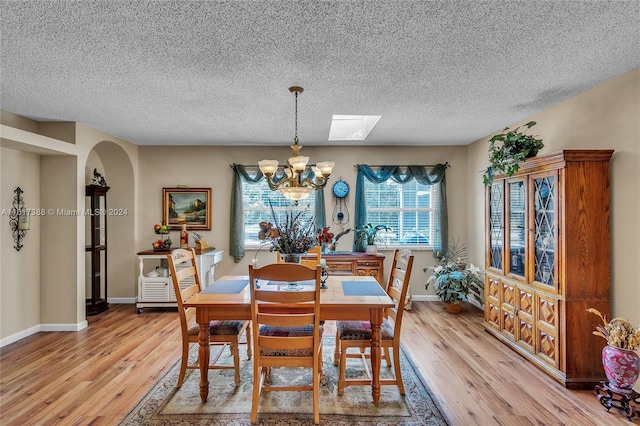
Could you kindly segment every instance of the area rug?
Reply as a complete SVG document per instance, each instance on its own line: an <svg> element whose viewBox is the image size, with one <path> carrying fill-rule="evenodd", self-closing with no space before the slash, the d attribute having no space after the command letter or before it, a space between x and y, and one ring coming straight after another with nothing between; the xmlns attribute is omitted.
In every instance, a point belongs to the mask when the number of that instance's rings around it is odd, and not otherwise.
<svg viewBox="0 0 640 426"><path fill-rule="evenodd" d="M242 361L241 372L241 386L235 387L233 379L233 370L209 370L210 383L208 401L202 404L199 395L199 370L188 370L184 385L178 390L176 386L179 370L179 360L143 398L121 422L120 426L143 425L157 426L162 425L250 425L253 368L251 360L247 360L245 347L241 346ZM401 365L406 396L401 396L396 386L382 386L380 402L377 407L372 403L371 388L367 386L347 386L343 396L337 396L338 369L333 364L334 339L325 338L323 342L323 380L320 392L320 420L323 425L448 425L447 421L431 395L427 385L415 370L409 357L401 350ZM262 392L257 425L304 425L313 424L311 392ZM271 378L274 384L285 382L309 383L311 375L308 369L293 368L281 369L273 368ZM357 359L348 359L347 377L365 376L361 361ZM392 372L383 360L381 378L392 377ZM232 359L227 350L222 356L222 362L232 364ZM193 346L190 356L192 361L197 357L197 345Z"/></svg>

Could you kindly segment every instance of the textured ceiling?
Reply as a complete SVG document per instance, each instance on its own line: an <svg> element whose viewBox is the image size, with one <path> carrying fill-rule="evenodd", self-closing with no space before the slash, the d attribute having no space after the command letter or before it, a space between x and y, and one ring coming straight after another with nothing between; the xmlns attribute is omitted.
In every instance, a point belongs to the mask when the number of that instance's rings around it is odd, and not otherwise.
<svg viewBox="0 0 640 426"><path fill-rule="evenodd" d="M640 1L632 1L120 1L0 1L1 109L39 120L77 121L140 145L291 145L294 131L294 99L287 87L300 84L298 131L301 145L338 145L346 142L327 141L332 114L363 114L383 116L366 140L349 145L429 145L468 144L508 125L640 66Z"/></svg>

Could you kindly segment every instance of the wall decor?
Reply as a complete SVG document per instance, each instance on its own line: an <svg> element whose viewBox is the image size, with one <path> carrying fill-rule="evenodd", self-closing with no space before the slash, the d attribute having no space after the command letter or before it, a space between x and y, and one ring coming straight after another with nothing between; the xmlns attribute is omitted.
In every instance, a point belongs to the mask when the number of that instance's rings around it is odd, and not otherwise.
<svg viewBox="0 0 640 426"><path fill-rule="evenodd" d="M13 201L13 206L9 215L10 220L9 222L13 235L13 239L15 243L14 247L18 252L23 246L22 242L30 227L29 214L31 209L25 209L24 199L22 196L23 192L19 186L14 191L15 195Z"/></svg>
<svg viewBox="0 0 640 426"><path fill-rule="evenodd" d="M176 188L163 188L163 208L162 213L163 223L167 224L173 230L180 230L185 223L188 230L211 230L211 188L198 188L178 187Z"/></svg>

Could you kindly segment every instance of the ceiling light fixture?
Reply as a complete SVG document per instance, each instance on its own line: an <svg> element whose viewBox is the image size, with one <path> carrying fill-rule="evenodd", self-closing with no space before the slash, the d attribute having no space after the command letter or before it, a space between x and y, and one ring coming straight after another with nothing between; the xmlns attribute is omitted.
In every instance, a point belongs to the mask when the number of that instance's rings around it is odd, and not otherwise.
<svg viewBox="0 0 640 426"><path fill-rule="evenodd" d="M279 190L283 196L297 204L299 200L306 198L315 190L319 190L325 187L335 163L330 161L319 162L310 166L314 174L314 180L310 177L303 177L303 175L308 175L306 168L310 157L300 156L299 152L302 147L298 144L297 125L297 108L298 94L303 92L303 87L294 86L289 88L290 92L295 94L295 130L294 143L291 147L293 154L288 160L287 164L284 169L286 176L281 178L276 177L276 172L279 164L277 160L263 160L258 162L260 170L265 176L271 190Z"/></svg>

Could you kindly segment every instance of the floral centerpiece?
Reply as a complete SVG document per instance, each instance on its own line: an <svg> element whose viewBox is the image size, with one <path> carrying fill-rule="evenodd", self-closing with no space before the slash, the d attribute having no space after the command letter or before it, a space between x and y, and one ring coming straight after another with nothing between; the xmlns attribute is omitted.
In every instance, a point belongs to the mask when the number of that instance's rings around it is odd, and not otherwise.
<svg viewBox="0 0 640 426"><path fill-rule="evenodd" d="M607 344L602 351L602 361L606 376L609 381L608 388L619 394L634 394L633 388L640 375L640 356L635 352L640 346L640 328L635 329L629 321L621 318L614 318L609 322L601 312L593 308L588 308L588 312L598 315L602 321L602 325L598 325L592 333L605 339Z"/></svg>
<svg viewBox="0 0 640 426"><path fill-rule="evenodd" d="M437 253L436 257L439 261L437 265L424 268L424 273L431 272L425 287L428 289L429 285L433 285L436 294L440 300L448 304L459 304L467 299L470 292L481 304L485 304L483 295L484 287L484 282L483 273L480 269L469 262L467 258L466 247L456 242L449 243L448 256Z"/></svg>
<svg viewBox="0 0 640 426"><path fill-rule="evenodd" d="M276 251L284 255L285 262L293 257L287 255L297 255L305 253L317 244L317 232L314 217L309 215L307 210L285 212L283 220L278 221L272 206L273 223L264 221L260 223L260 230L258 234L258 239L268 241L271 245L270 251Z"/></svg>

